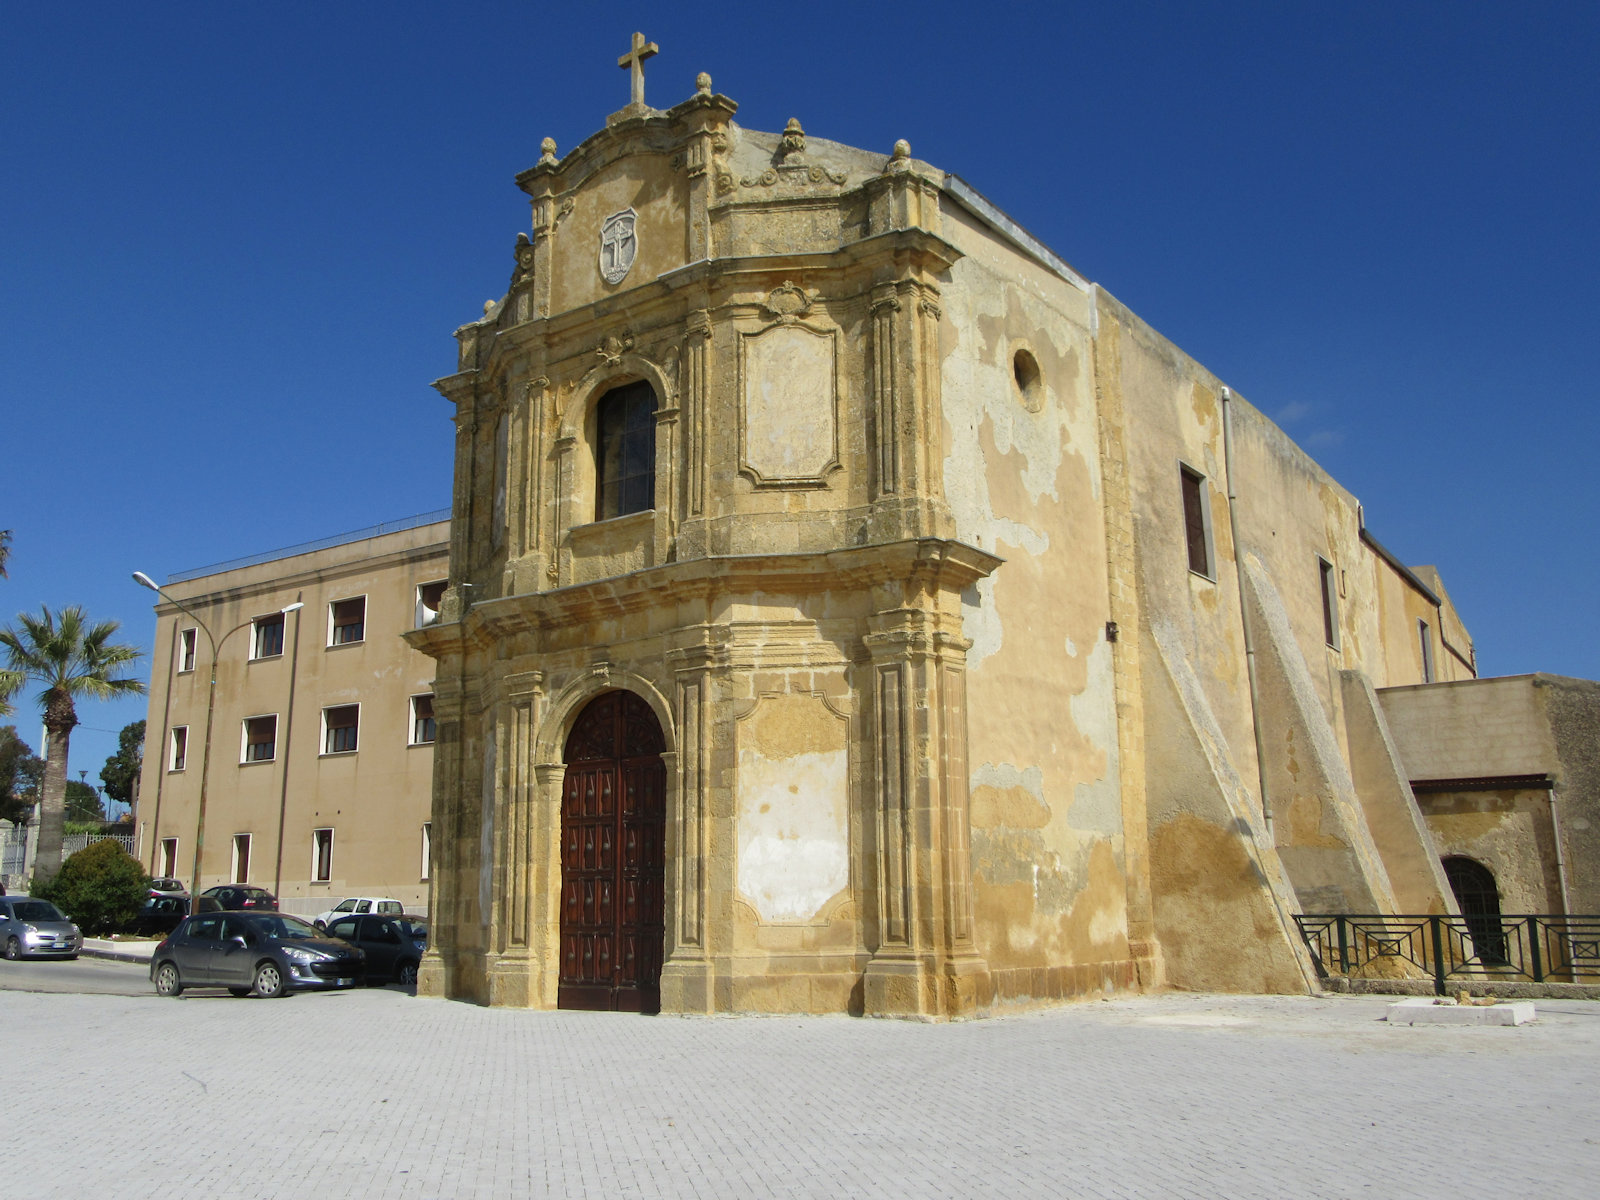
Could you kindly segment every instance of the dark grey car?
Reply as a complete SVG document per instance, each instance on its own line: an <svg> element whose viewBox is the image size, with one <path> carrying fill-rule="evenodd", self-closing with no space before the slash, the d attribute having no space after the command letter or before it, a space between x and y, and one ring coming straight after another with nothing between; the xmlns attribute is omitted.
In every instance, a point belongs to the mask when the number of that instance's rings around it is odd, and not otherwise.
<svg viewBox="0 0 1600 1200"><path fill-rule="evenodd" d="M6 959L15 960L24 957L41 957L76 958L82 946L81 931L50 902L25 896L0 896L0 946Z"/></svg>
<svg viewBox="0 0 1600 1200"><path fill-rule="evenodd" d="M187 987L225 986L235 996L255 995L271 998L296 990L354 988L363 982L365 967L363 951L328 936L300 918L277 912L217 912L187 917L152 953L150 976L159 995L177 996Z"/></svg>

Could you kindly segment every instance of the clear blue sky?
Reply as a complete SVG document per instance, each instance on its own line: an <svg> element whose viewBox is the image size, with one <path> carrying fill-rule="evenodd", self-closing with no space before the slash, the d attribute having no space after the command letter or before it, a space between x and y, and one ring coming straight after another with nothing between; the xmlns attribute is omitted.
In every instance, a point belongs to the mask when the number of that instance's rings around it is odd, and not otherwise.
<svg viewBox="0 0 1600 1200"><path fill-rule="evenodd" d="M773 131L796 115L811 134L885 152L903 136L919 157L960 175L1280 423L1364 502L1370 528L1407 563L1437 565L1477 644L1483 674L1553 671L1600 678L1596 354L1600 316L1600 6L1591 3L954 5L669 6L607 5L593 18L548 3L29 4L0 0L0 527L16 530L9 581L0 581L0 615L79 602L149 648L154 615L131 570L164 575L447 506L451 484L449 406L428 385L454 368L452 331L503 291L528 209L511 176L534 163L544 135L569 150L629 98L617 61L636 27L662 47L647 68L647 99L660 108L687 98L701 69L740 105L741 124ZM94 781L121 725L143 715L143 703L84 704L70 764ZM38 722L19 707L17 727L33 743Z"/></svg>

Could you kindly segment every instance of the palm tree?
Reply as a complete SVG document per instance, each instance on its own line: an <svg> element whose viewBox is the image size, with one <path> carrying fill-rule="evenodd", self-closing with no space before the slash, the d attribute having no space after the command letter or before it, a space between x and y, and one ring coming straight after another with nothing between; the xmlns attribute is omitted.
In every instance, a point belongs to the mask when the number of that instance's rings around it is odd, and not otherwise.
<svg viewBox="0 0 1600 1200"><path fill-rule="evenodd" d="M78 722L74 701L80 698L107 699L126 694L143 694L145 685L137 679L122 677L118 669L136 661L142 652L134 646L111 642L120 625L114 620L91 624L83 608L71 605L54 614L44 605L40 616L18 614L17 627L0 630L0 649L5 650L13 690L30 680L41 685L40 700L46 734L45 770L42 785L36 875L49 879L60 869L68 755L71 732Z"/></svg>

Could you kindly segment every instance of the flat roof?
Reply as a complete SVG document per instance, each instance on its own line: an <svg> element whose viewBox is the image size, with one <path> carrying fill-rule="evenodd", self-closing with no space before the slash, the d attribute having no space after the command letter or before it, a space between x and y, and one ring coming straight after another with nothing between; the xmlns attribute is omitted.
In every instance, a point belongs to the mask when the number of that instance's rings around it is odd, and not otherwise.
<svg viewBox="0 0 1600 1200"><path fill-rule="evenodd" d="M405 531L436 523L449 522L451 511L449 507L281 549L169 574L164 582L168 585L185 582L215 574L331 548L376 537Z"/></svg>

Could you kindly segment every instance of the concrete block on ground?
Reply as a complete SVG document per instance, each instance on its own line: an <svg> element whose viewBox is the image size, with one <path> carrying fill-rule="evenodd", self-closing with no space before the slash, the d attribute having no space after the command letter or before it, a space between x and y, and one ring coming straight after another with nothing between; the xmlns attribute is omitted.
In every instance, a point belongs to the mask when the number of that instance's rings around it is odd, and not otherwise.
<svg viewBox="0 0 1600 1200"><path fill-rule="evenodd" d="M1535 1005L1526 1001L1488 1005L1463 1005L1452 1003L1437 1003L1434 999L1418 997L1404 1000L1389 1006L1386 1018L1389 1023L1411 1025L1498 1026L1520 1025L1533 1020L1535 1015Z"/></svg>

